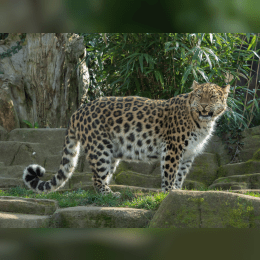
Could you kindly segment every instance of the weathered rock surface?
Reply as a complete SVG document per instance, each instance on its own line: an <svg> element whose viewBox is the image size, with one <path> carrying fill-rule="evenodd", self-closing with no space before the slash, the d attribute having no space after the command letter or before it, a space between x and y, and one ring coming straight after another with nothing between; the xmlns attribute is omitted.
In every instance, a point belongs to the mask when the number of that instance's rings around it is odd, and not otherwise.
<svg viewBox="0 0 260 260"><path fill-rule="evenodd" d="M16 213L12 213L0 212L0 228L48 228L50 225L51 216L45 216L33 215Z"/></svg>
<svg viewBox="0 0 260 260"><path fill-rule="evenodd" d="M206 146L204 150L205 153L209 153L216 154L219 166L220 165L224 165L230 162L230 155L229 155L224 143L222 141L218 136L212 136Z"/></svg>
<svg viewBox="0 0 260 260"><path fill-rule="evenodd" d="M207 191L208 192L194 191L171 191L161 204L150 223L149 227L154 228L168 228L172 227L177 228L229 228L227 227L245 228L260 227L260 198L251 197L251 196L227 192Z"/></svg>
<svg viewBox="0 0 260 260"><path fill-rule="evenodd" d="M5 196L1 196L0 199L0 207L1 211L6 212L21 213L28 214L47 215L51 215L55 212L58 207L58 205L57 201L53 200L43 199L21 198L17 197Z"/></svg>
<svg viewBox="0 0 260 260"><path fill-rule="evenodd" d="M126 208L106 207L78 206L78 207L59 209L55 212L52 218L55 223L56 227L65 228L65 227L70 228L143 228L148 226L149 221L153 216L155 212L152 211L141 209Z"/></svg>
<svg viewBox="0 0 260 260"><path fill-rule="evenodd" d="M250 160L255 152L260 149L260 126L256 126L256 127L249 128L242 132L242 136L243 136L242 142L244 143L243 148L240 152L239 157L240 160L245 161Z"/></svg>
<svg viewBox="0 0 260 260"><path fill-rule="evenodd" d="M231 190L232 189L236 189L234 185L241 187L237 189L259 189L260 187L260 173L256 173L254 174L237 175L221 178L220 178L214 181L214 182L210 187L209 185L209 189L212 189L218 187L227 187L230 185Z"/></svg>
<svg viewBox="0 0 260 260"><path fill-rule="evenodd" d="M212 153L203 153L195 159L189 174L187 176L187 180L191 180L200 182L202 183L206 186L210 185L217 177L217 171L219 166L218 163L217 159L217 155Z"/></svg>
<svg viewBox="0 0 260 260"><path fill-rule="evenodd" d="M224 177L236 175L242 175L247 174L260 173L260 162L256 161L248 161L246 162L237 163L233 164L229 164L219 167L218 172L217 174L219 178Z"/></svg>
<svg viewBox="0 0 260 260"><path fill-rule="evenodd" d="M6 129L0 125L0 141L4 141L8 139L8 133Z"/></svg>

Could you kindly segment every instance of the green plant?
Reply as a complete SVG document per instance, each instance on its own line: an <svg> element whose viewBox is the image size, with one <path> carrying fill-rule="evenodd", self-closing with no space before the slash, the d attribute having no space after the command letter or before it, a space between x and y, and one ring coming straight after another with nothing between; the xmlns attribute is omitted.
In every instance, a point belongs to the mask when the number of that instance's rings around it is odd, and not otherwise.
<svg viewBox="0 0 260 260"><path fill-rule="evenodd" d="M30 122L26 120L23 120L23 122L27 124L30 128L39 128L39 125L36 121L34 125Z"/></svg>
<svg viewBox="0 0 260 260"><path fill-rule="evenodd" d="M25 41L26 35L26 33L20 33L19 36L20 37L20 41L17 41L16 44L6 51L2 53L0 53L0 59L2 59L6 57L10 57L14 54L18 53L19 50L23 48L22 47L21 44ZM0 33L0 39L4 40L5 39L8 37L8 33Z"/></svg>

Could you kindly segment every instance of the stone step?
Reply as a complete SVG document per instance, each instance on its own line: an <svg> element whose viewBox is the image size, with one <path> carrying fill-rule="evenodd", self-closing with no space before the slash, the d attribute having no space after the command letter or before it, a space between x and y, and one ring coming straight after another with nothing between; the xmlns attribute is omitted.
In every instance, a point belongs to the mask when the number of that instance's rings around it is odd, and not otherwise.
<svg viewBox="0 0 260 260"><path fill-rule="evenodd" d="M20 186L21 187L25 187L24 183L21 177L20 179L17 178L8 178L0 177L0 188L8 188Z"/></svg>
<svg viewBox="0 0 260 260"><path fill-rule="evenodd" d="M135 186L139 187L154 188L161 188L161 176L159 175L151 176L148 175L135 172L127 171L123 171L119 174L112 177L114 178L115 184L120 185ZM196 181L190 180L185 180L183 185L183 189L201 189L205 188L205 184Z"/></svg>
<svg viewBox="0 0 260 260"><path fill-rule="evenodd" d="M249 189L250 184L241 182L230 182L228 183L215 183L209 186L208 189L211 190L224 190L222 191L230 190Z"/></svg>
<svg viewBox="0 0 260 260"><path fill-rule="evenodd" d="M50 156L53 155L61 154L62 146L57 147L55 146L50 146L46 144L42 143L30 143L26 142L8 141L0 141L0 161L5 163L5 166L17 165L21 165L26 166L30 164L36 163L44 166L45 159Z"/></svg>
<svg viewBox="0 0 260 260"><path fill-rule="evenodd" d="M0 167L4 167L5 166L4 162L0 162Z"/></svg>
<svg viewBox="0 0 260 260"><path fill-rule="evenodd" d="M60 209L56 210L52 218L52 222L55 223L55 227L60 228L143 228L147 227L155 212L150 210L129 208L113 207L104 207L82 206L78 206L76 207Z"/></svg>
<svg viewBox="0 0 260 260"><path fill-rule="evenodd" d="M25 166L18 165L10 166L1 166L0 164L0 177L11 178L16 178L21 179L23 174L23 169L24 171Z"/></svg>
<svg viewBox="0 0 260 260"><path fill-rule="evenodd" d="M33 215L27 214L0 212L0 228L47 228L50 226L51 220L51 216L47 216Z"/></svg>
<svg viewBox="0 0 260 260"><path fill-rule="evenodd" d="M55 212L58 207L58 202L54 200L44 199L22 198L18 197L6 196L1 196L0 199L0 204L1 212L6 212L21 213L25 214L44 215L51 215Z"/></svg>
<svg viewBox="0 0 260 260"><path fill-rule="evenodd" d="M62 148L64 143L66 128L40 128L36 129L32 128L19 128L12 130L9 134L8 142L9 141L29 142L31 143L42 143L46 144L46 143L61 147Z"/></svg>
<svg viewBox="0 0 260 260"><path fill-rule="evenodd" d="M260 187L260 173L255 173L255 174L235 175L227 177L220 178L214 181L214 183L208 188L224 187L228 187L230 184L231 189L235 189L236 185L238 188L236 189L259 189Z"/></svg>
<svg viewBox="0 0 260 260"><path fill-rule="evenodd" d="M222 177L226 177L236 175L240 175L251 174L260 172L260 162L256 161L248 161L246 162L230 164L229 164L219 167L218 172L217 174L219 178Z"/></svg>

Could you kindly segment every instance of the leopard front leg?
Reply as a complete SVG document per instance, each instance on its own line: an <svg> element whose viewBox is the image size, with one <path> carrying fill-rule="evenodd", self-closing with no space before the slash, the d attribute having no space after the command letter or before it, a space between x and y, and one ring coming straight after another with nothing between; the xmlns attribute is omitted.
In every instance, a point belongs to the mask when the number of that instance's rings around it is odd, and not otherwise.
<svg viewBox="0 0 260 260"><path fill-rule="evenodd" d="M193 157L185 159L183 157L182 160L180 160L178 172L173 185L177 189L181 189L184 181L188 174L194 160L194 157Z"/></svg>
<svg viewBox="0 0 260 260"><path fill-rule="evenodd" d="M178 152L172 151L167 151L166 149L166 151L162 153L161 162L161 173L162 181L161 188L162 186L162 191L165 192L169 191L173 189L178 189L178 187L176 184L176 180L180 162L182 154L176 150Z"/></svg>

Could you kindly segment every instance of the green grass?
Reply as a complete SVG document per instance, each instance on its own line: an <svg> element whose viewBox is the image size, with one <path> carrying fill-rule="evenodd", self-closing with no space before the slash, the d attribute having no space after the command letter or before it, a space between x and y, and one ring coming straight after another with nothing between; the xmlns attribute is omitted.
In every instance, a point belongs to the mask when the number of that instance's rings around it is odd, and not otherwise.
<svg viewBox="0 0 260 260"><path fill-rule="evenodd" d="M163 200L169 193L156 192L146 193L134 193L129 189L123 189L121 192L121 197L117 198L113 197L112 194L105 196L98 194L93 191L87 191L80 189L74 191L58 192L38 194L24 188L20 187L10 188L10 189L6 191L0 190L0 196L13 196L27 198L48 199L52 199L57 201L60 208L80 206L91 205L95 206L118 207L126 207L144 209L153 210L157 210ZM244 194L256 197L260 197L260 194L252 192L248 192ZM193 189L193 191L207 191L208 189L199 190ZM227 190L217 189L215 191L227 191ZM233 190L228 190L230 193Z"/></svg>
<svg viewBox="0 0 260 260"><path fill-rule="evenodd" d="M105 196L98 194L93 191L87 191L80 189L76 191L56 192L51 193L47 194L38 194L24 188L20 187L15 187L5 191L0 190L0 196L14 196L26 198L49 199L57 200L60 208L90 205L100 206L117 207L125 207L138 208L152 210L156 210L159 206L162 201L167 195L168 193L155 192L147 194L141 193L135 194L129 189L123 189L121 192L121 197L117 198L113 197L112 194Z"/></svg>
<svg viewBox="0 0 260 260"><path fill-rule="evenodd" d="M260 194L256 192L248 192L243 195L249 195L255 197L260 197Z"/></svg>

